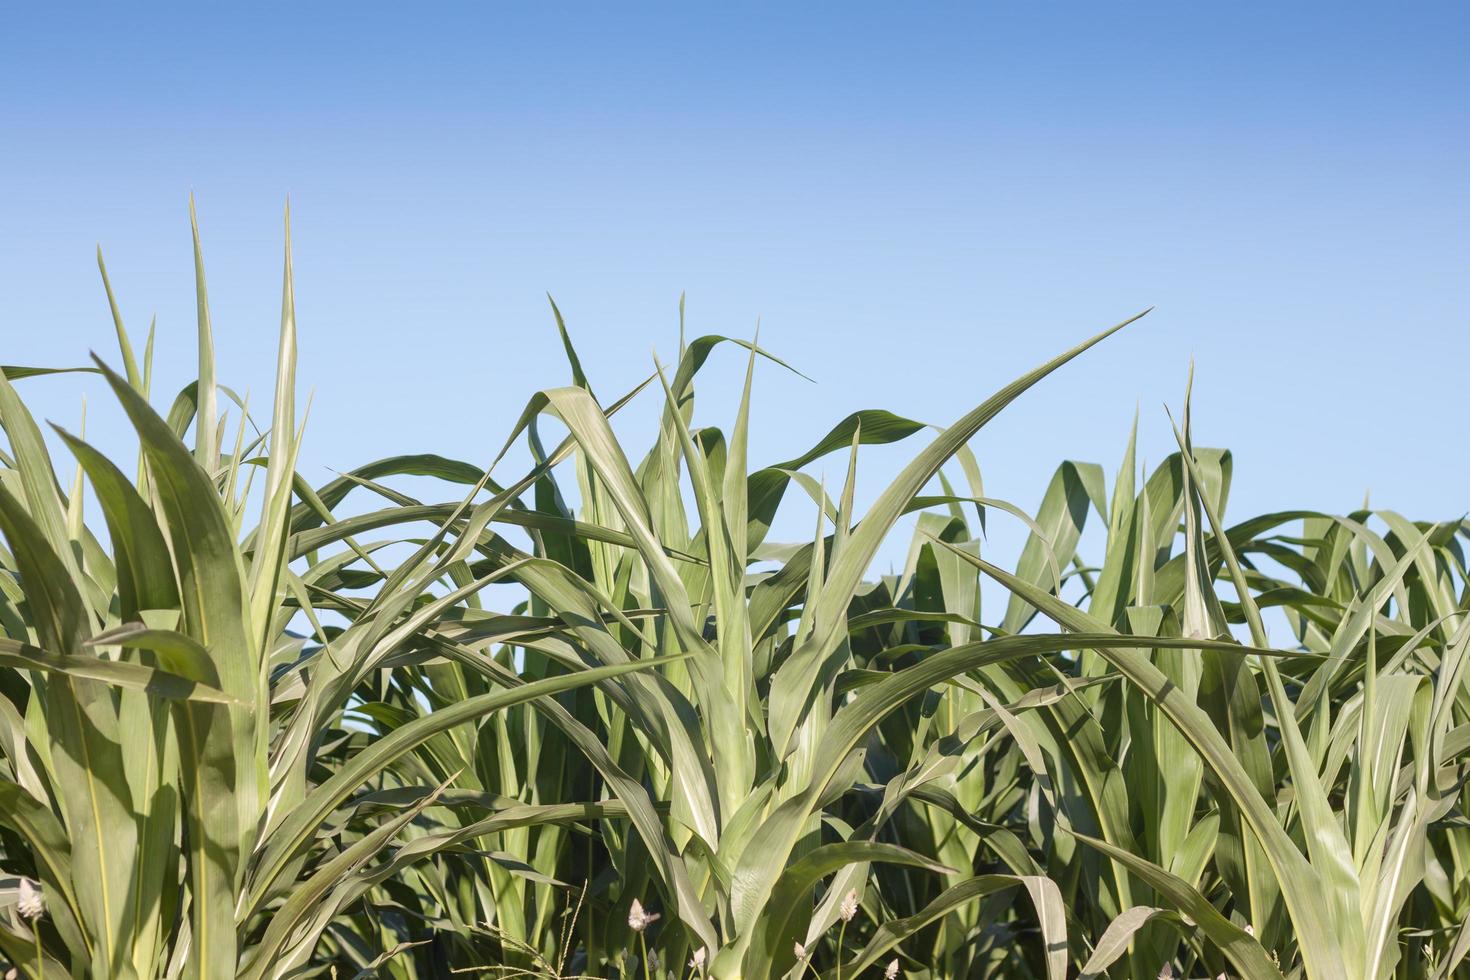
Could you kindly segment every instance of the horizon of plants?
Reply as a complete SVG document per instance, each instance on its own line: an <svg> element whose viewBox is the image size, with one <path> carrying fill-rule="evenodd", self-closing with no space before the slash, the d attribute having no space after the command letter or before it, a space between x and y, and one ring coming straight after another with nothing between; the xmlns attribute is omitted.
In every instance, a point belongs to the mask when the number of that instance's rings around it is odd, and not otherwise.
<svg viewBox="0 0 1470 980"><path fill-rule="evenodd" d="M0 384L0 971L28 978L584 977L671 978L1241 977L1256 980L1470 976L1470 827L1463 808L1470 758L1468 521L1414 521L1385 508L1333 515L1300 508L1227 521L1232 454L1195 445L1188 392L1171 428L1178 450L1144 470L1132 434L1118 467L1063 460L1034 511L987 495L971 439L1027 390L1139 318L1124 320L1003 386L940 430L877 408L848 415L798 458L754 468L747 457L753 378L762 362L785 366L752 340L681 336L677 358L613 400L597 399L555 303L572 383L531 394L492 463L425 453L372 460L314 487L297 473L296 330L288 214L276 380L266 421L218 378L198 222L194 221L198 376L179 392L153 390L154 331L138 353L98 254L118 351L83 368L4 367ZM24 400L25 379L62 370L96 375L138 436L137 457L111 458L77 433L42 430ZM695 414L695 379L720 345L744 351L744 394L726 428ZM860 513L853 488L865 446L909 446L908 461ZM661 417L645 445L618 438L609 421L635 398L657 399ZM985 526L1017 520L1028 536L1009 568L994 563ZM903 569L874 574L874 557L913 514ZM803 540L774 540L771 526L782 509L812 514ZM809 471L827 458L842 468L831 487Z"/></svg>

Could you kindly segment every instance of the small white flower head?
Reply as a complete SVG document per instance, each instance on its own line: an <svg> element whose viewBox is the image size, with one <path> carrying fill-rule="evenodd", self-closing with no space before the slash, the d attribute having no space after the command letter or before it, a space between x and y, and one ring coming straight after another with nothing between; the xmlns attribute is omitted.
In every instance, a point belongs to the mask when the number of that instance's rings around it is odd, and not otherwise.
<svg viewBox="0 0 1470 980"><path fill-rule="evenodd" d="M1244 926L1243 931L1249 936L1255 937L1255 932L1252 925L1248 923Z"/></svg>
<svg viewBox="0 0 1470 980"><path fill-rule="evenodd" d="M884 974L885 980L895 980L899 976L900 964L899 958L893 958L885 969Z"/></svg>
<svg viewBox="0 0 1470 980"><path fill-rule="evenodd" d="M1158 975L1158 980L1173 980L1174 975L1171 963L1166 962L1162 967Z"/></svg>
<svg viewBox="0 0 1470 980"><path fill-rule="evenodd" d="M702 970L705 964L707 956L707 951L705 947L701 947L694 952L689 964L690 970Z"/></svg>
<svg viewBox="0 0 1470 980"><path fill-rule="evenodd" d="M849 922L856 916L858 909L858 900L856 890L850 890L844 897L839 907L839 916L845 922Z"/></svg>
<svg viewBox="0 0 1470 980"><path fill-rule="evenodd" d="M800 941L794 942L794 952L798 961L804 961L807 956L807 949Z"/></svg>
<svg viewBox="0 0 1470 980"><path fill-rule="evenodd" d="M648 926L660 918L659 913L650 913L646 911L638 900L634 899L631 906L628 919L629 927L636 933L642 933Z"/></svg>
<svg viewBox="0 0 1470 980"><path fill-rule="evenodd" d="M20 881L17 905L17 910L22 918L34 920L44 914L44 900L41 890L35 887L29 879L21 878Z"/></svg>

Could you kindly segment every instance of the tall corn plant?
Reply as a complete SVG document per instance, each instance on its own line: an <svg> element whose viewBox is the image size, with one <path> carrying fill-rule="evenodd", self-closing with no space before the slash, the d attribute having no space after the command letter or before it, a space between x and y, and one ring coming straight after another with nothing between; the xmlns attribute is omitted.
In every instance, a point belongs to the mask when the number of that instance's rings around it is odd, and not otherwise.
<svg viewBox="0 0 1470 980"><path fill-rule="evenodd" d="M393 763L456 724L477 721L525 699L568 691L642 665L563 673L461 700L374 741L352 717L375 699L375 670L437 605L428 589L456 559L430 541L395 570L367 607L351 610L346 627L323 624L310 597L335 566L309 560L292 565L291 503L297 489L330 517L293 473L300 439L294 403L296 340L288 227L278 365L271 425L255 435L243 402L231 452L215 374L211 322L196 224L199 373L163 417L150 407L152 333L140 366L115 302L111 302L125 375L95 364L135 430L142 451L134 479L80 436L56 430L76 461L76 477L63 489L42 433L11 383L27 369L7 369L0 383L0 421L10 441L0 474L0 623L0 849L6 869L45 905L15 903L0 934L0 954L30 977L274 977L292 975L312 958L340 906L357 900L377 866L417 854L395 841L453 779L402 801L371 802L358 791L379 788ZM106 539L87 526L84 495L89 486L106 525ZM307 621L316 643L287 631L297 618ZM246 516L258 505L258 524L245 531Z"/></svg>

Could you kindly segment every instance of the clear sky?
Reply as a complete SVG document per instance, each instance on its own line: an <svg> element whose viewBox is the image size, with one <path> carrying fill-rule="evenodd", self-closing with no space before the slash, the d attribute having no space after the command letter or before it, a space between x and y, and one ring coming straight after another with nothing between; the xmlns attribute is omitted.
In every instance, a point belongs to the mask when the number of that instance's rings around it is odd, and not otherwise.
<svg viewBox="0 0 1470 980"><path fill-rule="evenodd" d="M752 334L817 382L763 368L757 379L753 462L795 456L851 410L874 406L945 424L1031 365L1152 304L1157 311L1026 396L975 441L989 491L1033 509L1056 463L1070 457L1116 467L1136 405L1142 410L1140 454L1157 461L1173 447L1162 404L1179 405L1191 355L1196 359L1196 441L1236 450L1232 514L1300 506L1347 511L1364 497L1416 517L1453 518L1470 508L1465 426L1470 186L1470 5L1444 4L892 3L875 4L163 5L5 5L0 22L0 362L77 365L92 347L117 360L92 250L100 242L137 343L157 313L159 390L174 392L193 372L193 300L186 195L198 195L222 378L267 400L278 318L281 204L293 202L302 387L316 391L302 468L313 481L390 452L433 451L482 460L493 454L530 393L568 379L544 295L556 295L599 393L621 392L674 350L679 292L687 290L690 333ZM104 444L120 431L95 381L24 381L39 414L74 426L84 390ZM727 424L741 362L731 353L711 366L701 421ZM913 447L869 454L859 498L870 498Z"/></svg>

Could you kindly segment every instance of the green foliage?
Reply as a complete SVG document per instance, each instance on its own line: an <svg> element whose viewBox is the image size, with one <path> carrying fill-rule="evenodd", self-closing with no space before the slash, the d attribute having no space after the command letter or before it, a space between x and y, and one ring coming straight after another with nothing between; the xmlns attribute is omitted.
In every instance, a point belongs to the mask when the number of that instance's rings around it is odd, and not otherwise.
<svg viewBox="0 0 1470 980"><path fill-rule="evenodd" d="M756 367L774 358L754 343L702 336L621 400L599 401L553 305L574 383L533 395L491 468L430 455L378 460L313 489L296 472L295 329L289 244L272 421L262 432L216 375L202 256L195 230L200 373L162 415L150 406L152 337L139 361L107 284L124 374L95 365L141 445L134 477L80 437L57 432L76 474L64 488L48 444L12 383L44 371L7 367L0 383L0 536L0 960L34 977L579 976L766 978L1155 976L1336 977L1459 976L1470 941L1470 840L1461 811L1470 759L1468 523L1414 523L1391 511L1274 513L1227 525L1231 454L1193 446L1187 394L1174 455L1142 473L1132 437L1112 486L1096 463L1063 462L1035 514L986 495L969 440L1011 402L1125 322L1012 382L929 440L861 515L853 502L861 446L924 438L924 426L877 409L846 418L794 461L756 469L746 459ZM729 432L695 422L694 378L722 343L745 352L746 386ZM641 454L616 436L608 419L644 391L663 400L658 430ZM985 522L1013 518L1031 533L1013 569L988 561ZM901 572L870 578L878 549L918 512ZM816 510L808 541L768 540L781 507ZM805 469L845 450L847 472L835 499ZM518 479L492 474L522 444L534 462ZM408 496L401 478L441 488L442 500ZM566 434L549 452L541 439L548 422Z"/></svg>

